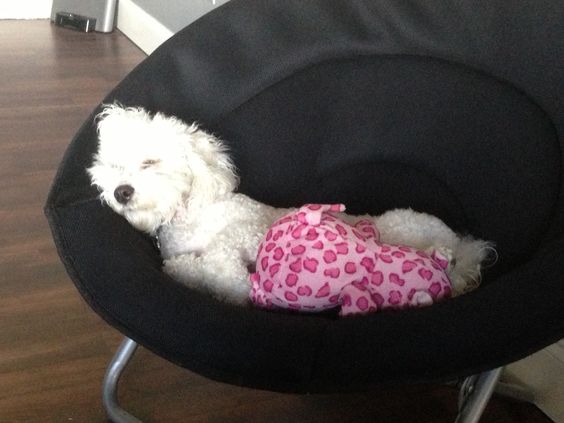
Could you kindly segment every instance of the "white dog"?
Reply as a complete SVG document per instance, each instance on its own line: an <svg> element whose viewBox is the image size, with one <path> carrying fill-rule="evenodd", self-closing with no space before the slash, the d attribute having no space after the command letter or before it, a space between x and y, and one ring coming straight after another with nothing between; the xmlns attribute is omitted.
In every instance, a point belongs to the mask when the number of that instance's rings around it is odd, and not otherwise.
<svg viewBox="0 0 564 423"><path fill-rule="evenodd" d="M125 108L118 105L107 105L98 117L99 147L92 166L88 170L93 184L99 188L101 199L138 229L158 238L164 263L164 271L176 279L190 286L210 293L219 299L238 304L247 303L250 289L249 271L254 265L259 243L271 224L290 210L269 207L235 191L238 181L234 166L221 141L194 125L187 125L178 119L158 113L152 115L141 108ZM382 242L407 245L421 249L437 248L451 258L450 275L455 295L462 293L479 284L481 264L492 248L487 242L457 235L437 217L407 209L397 209L372 218L380 232ZM357 220L352 216L341 216L350 221Z"/></svg>

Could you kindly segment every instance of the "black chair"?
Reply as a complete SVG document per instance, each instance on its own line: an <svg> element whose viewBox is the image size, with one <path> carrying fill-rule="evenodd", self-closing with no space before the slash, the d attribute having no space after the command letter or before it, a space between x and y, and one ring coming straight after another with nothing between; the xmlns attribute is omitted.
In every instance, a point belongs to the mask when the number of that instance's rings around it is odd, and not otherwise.
<svg viewBox="0 0 564 423"><path fill-rule="evenodd" d="M267 1L233 0L175 35L134 70L106 98L195 121L227 142L241 175L240 191L274 206L294 206L309 202L344 202L350 211L376 214L394 207L408 207L438 215L455 230L495 241L500 260L485 273L480 289L432 307L343 319L328 315L301 315L229 306L185 287L160 272L161 260L153 242L101 204L85 172L96 148L95 109L71 143L51 189L46 211L62 261L81 294L95 311L127 337L108 372L103 396L110 417L116 421L137 421L116 405L116 383L137 343L179 365L216 380L254 388L301 393L349 392L372 389L392 383L442 382L469 377L463 387L460 421L477 421L503 367L564 337L564 206L562 202L562 144L564 140L564 3L558 0L528 2L415 0L406 2L387 0L307 0Z"/></svg>

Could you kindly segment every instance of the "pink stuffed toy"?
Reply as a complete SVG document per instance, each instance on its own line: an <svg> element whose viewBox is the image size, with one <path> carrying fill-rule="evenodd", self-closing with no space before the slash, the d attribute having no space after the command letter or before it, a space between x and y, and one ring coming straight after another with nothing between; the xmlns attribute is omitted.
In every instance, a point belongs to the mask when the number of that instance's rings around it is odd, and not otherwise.
<svg viewBox="0 0 564 423"><path fill-rule="evenodd" d="M436 251L430 254L405 246L379 244L379 232L372 222L362 219L352 226L332 214L345 211L344 205L307 205L275 222L260 245L256 265L256 272L251 275L252 289L250 295L251 300L259 306L266 308L278 307L310 312L316 312L341 306L340 315L363 314L388 308L397 309L413 306L429 305L437 301L451 296L451 285L446 270L449 262Z"/></svg>

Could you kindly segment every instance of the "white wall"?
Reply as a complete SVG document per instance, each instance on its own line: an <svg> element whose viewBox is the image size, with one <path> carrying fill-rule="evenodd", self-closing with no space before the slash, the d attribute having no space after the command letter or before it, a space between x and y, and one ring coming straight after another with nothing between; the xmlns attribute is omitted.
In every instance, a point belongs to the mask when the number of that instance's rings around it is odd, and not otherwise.
<svg viewBox="0 0 564 423"><path fill-rule="evenodd" d="M117 28L121 31L145 52L149 54L163 42L175 33L205 14L227 2L227 0L119 0Z"/></svg>
<svg viewBox="0 0 564 423"><path fill-rule="evenodd" d="M157 47L173 35L174 33L148 12L139 6L133 0L119 0L118 4L117 19L117 28L142 50L147 54L151 54Z"/></svg>
<svg viewBox="0 0 564 423"><path fill-rule="evenodd" d="M50 17L52 4L52 0L0 0L0 19L46 19Z"/></svg>
<svg viewBox="0 0 564 423"><path fill-rule="evenodd" d="M508 380L524 386L534 395L534 403L550 417L555 422L560 423L564 423L564 340L561 341L542 350L522 360L507 366L505 370L505 374Z"/></svg>
<svg viewBox="0 0 564 423"><path fill-rule="evenodd" d="M193 21L217 7L227 2L229 0L168 0L164 1L158 0L134 0L135 3L159 21L166 27L172 31L177 32Z"/></svg>

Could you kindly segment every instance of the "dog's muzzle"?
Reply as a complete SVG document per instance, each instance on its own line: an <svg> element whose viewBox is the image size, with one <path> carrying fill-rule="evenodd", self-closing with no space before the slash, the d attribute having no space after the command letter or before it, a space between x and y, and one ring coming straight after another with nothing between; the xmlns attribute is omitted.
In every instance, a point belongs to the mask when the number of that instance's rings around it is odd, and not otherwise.
<svg viewBox="0 0 564 423"><path fill-rule="evenodd" d="M115 189L114 194L115 199L121 204L124 205L128 203L132 197L135 191L133 187L129 185L120 185Z"/></svg>

